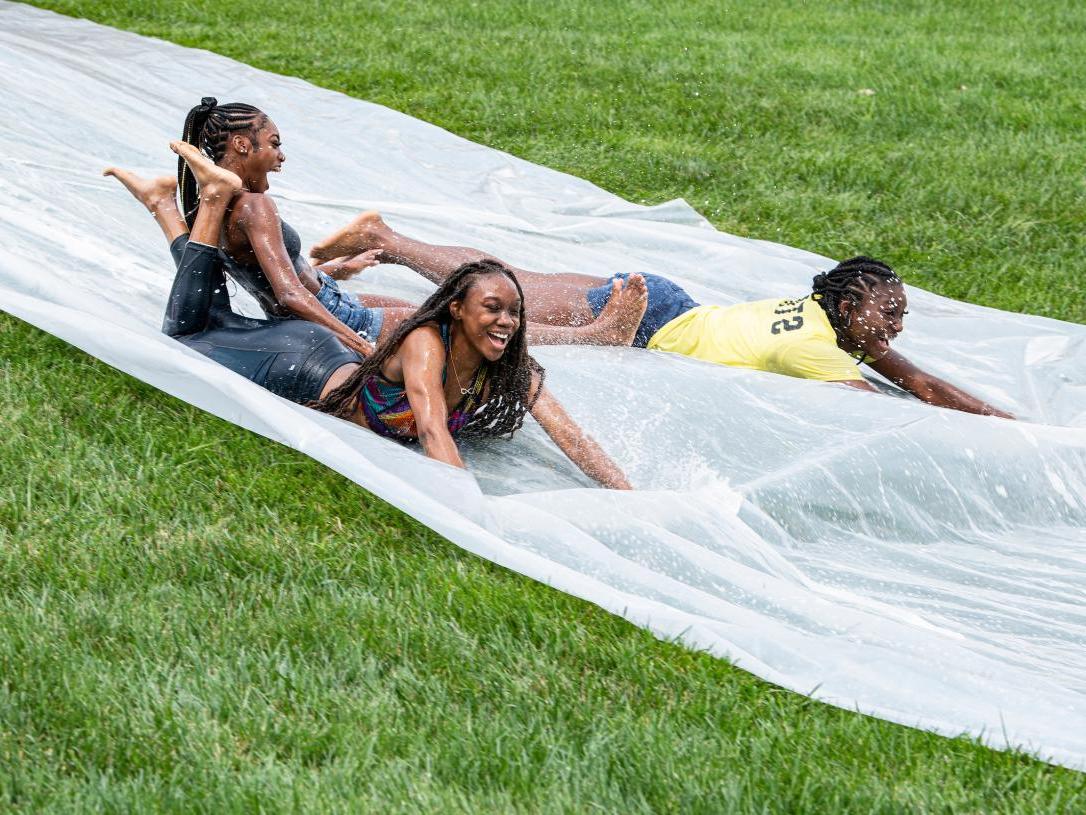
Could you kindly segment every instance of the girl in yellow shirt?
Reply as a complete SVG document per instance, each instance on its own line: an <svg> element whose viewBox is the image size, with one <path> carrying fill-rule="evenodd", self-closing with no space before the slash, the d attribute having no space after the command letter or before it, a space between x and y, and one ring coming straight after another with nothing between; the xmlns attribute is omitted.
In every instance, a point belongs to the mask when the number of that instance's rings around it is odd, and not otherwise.
<svg viewBox="0 0 1086 815"><path fill-rule="evenodd" d="M925 402L968 412L1010 418L1014 417L923 371L889 347L902 329L908 303L903 283L888 265L869 257L857 256L814 278L812 295L796 300L764 300L727 307L701 306L688 310L655 333L646 346L651 349L674 352L712 362L825 381L841 382L865 390L874 390L857 369L862 362Z"/></svg>

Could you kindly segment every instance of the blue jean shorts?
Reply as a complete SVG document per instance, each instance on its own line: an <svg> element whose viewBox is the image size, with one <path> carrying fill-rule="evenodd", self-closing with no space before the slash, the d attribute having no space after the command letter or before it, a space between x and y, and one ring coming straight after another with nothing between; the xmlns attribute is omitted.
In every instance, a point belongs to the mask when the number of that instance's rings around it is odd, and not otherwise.
<svg viewBox="0 0 1086 815"><path fill-rule="evenodd" d="M633 347L646 347L651 337L665 325L679 316L699 305L689 295L685 290L665 277L651 274L643 274L649 295L647 307L632 343ZM594 315L598 317L603 308L610 299L612 288L611 281L618 277L624 281L630 276L624 273L615 275L603 285L589 290L586 296Z"/></svg>
<svg viewBox="0 0 1086 815"><path fill-rule="evenodd" d="M369 308L363 305L352 295L342 290L334 279L322 272L318 272L322 286L316 296L331 314L365 339L376 344L384 319L384 308Z"/></svg>

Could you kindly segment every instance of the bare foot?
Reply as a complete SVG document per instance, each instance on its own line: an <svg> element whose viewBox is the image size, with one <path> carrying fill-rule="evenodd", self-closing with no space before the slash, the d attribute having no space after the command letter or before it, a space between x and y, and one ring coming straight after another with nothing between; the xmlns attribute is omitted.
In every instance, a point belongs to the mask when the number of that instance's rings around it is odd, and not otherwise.
<svg viewBox="0 0 1086 815"><path fill-rule="evenodd" d="M157 215L160 209L164 207L171 207L176 210L176 178L172 176L162 176L151 179L146 179L128 170L117 167L108 167L101 172L103 176L116 178L131 194L153 214Z"/></svg>
<svg viewBox="0 0 1086 815"><path fill-rule="evenodd" d="M180 140L170 142L170 149L183 158L194 175L199 186L201 202L228 201L244 188L240 178L234 173L215 164L193 145Z"/></svg>
<svg viewBox="0 0 1086 815"><path fill-rule="evenodd" d="M632 343L647 307L648 293L644 278L638 274L629 276L624 286L621 279L616 278L612 282L612 291L611 296L594 322L585 327L588 341L593 344L627 346Z"/></svg>
<svg viewBox="0 0 1086 815"><path fill-rule="evenodd" d="M351 257L346 256L333 259L316 267L320 271L324 272L337 281L347 280L365 269L370 268L381 263L377 256L381 253L381 249L371 249Z"/></svg>
<svg viewBox="0 0 1086 815"><path fill-rule="evenodd" d="M321 262L344 256L352 256L372 250L382 250L391 231L376 210L364 211L344 227L321 240L312 247L310 254L312 260Z"/></svg>

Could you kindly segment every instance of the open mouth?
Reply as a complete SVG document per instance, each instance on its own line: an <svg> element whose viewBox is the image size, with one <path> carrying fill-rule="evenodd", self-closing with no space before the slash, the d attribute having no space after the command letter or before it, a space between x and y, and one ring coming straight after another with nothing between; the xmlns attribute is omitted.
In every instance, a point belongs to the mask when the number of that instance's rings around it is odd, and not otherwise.
<svg viewBox="0 0 1086 815"><path fill-rule="evenodd" d="M496 349L503 351L507 345L510 338L510 334L502 332L493 331L487 332L487 336Z"/></svg>

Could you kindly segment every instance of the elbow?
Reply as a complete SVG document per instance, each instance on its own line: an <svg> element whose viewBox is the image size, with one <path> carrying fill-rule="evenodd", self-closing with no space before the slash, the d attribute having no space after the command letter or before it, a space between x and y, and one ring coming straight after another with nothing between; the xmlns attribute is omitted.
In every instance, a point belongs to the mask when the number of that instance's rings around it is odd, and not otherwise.
<svg viewBox="0 0 1086 815"><path fill-rule="evenodd" d="M309 313L310 309L306 307L309 305L308 293L302 286L292 287L276 294L280 305L292 313L299 316L304 316Z"/></svg>

